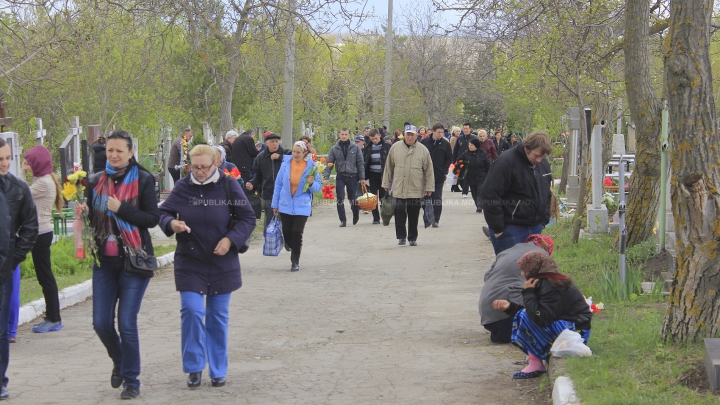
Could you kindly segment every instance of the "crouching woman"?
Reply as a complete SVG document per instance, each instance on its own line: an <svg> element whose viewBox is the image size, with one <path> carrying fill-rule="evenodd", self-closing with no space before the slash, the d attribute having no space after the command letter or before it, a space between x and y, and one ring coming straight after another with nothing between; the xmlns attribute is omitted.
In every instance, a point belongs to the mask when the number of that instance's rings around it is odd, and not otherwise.
<svg viewBox="0 0 720 405"><path fill-rule="evenodd" d="M513 379L525 379L538 377L545 373L546 369L542 361L548 359L551 347L555 340L563 330L568 329L578 332L587 345L590 335L592 313L582 294L569 277L560 273L554 260L541 251L532 251L523 255L517 262L526 281L522 293L523 305L504 300L494 300L493 307L497 310L503 311L514 318L511 342L528 355L530 365L513 375Z"/></svg>

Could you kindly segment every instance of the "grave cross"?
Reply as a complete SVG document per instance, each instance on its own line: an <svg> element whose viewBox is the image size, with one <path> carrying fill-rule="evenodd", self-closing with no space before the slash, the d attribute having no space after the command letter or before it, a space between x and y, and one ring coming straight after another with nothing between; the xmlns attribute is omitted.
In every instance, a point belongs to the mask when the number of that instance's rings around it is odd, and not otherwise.
<svg viewBox="0 0 720 405"><path fill-rule="evenodd" d="M81 155L80 148L80 136L82 133L82 128L79 124L79 117L75 116L71 121L71 126L68 130L68 135L73 135L73 144L72 146L74 150L74 159L80 159ZM72 162L74 166L80 166L80 161L76 162Z"/></svg>
<svg viewBox="0 0 720 405"><path fill-rule="evenodd" d="M38 129L35 132L35 137L38 142L38 145L43 145L44 143L44 139L46 136L46 131L43 127L42 119L40 118L36 118L36 125Z"/></svg>
<svg viewBox="0 0 720 405"><path fill-rule="evenodd" d="M1 99L1 96L0 99L0 132L5 132L5 126L10 126L12 123L12 117L6 117L6 110L8 105L7 101Z"/></svg>

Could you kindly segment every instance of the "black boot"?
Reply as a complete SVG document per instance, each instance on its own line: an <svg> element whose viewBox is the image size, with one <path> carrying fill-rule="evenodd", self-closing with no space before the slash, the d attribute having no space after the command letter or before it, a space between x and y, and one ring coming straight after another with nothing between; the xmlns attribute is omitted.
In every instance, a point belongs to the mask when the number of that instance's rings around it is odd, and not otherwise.
<svg viewBox="0 0 720 405"><path fill-rule="evenodd" d="M302 233L296 232L292 232L292 242L291 246L292 250L291 255L291 271L299 271L299 261L302 245Z"/></svg>

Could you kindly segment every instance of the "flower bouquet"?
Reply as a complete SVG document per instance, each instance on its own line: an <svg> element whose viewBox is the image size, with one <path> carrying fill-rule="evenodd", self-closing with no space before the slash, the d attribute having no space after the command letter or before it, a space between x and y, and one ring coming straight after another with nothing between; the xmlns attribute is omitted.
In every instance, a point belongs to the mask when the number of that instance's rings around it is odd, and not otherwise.
<svg viewBox="0 0 720 405"><path fill-rule="evenodd" d="M223 173L227 176L232 177L230 178L237 179L241 174L241 172L236 167L231 170L233 171L228 171L227 169L223 169Z"/></svg>
<svg viewBox="0 0 720 405"><path fill-rule="evenodd" d="M310 184L307 180L309 178L313 178L317 175L318 171L318 166L316 165L310 168L305 184L303 192L307 192L310 186Z"/></svg>
<svg viewBox="0 0 720 405"><path fill-rule="evenodd" d="M335 186L330 184L326 184L321 190L323 194L324 199L335 199L334 191Z"/></svg>
<svg viewBox="0 0 720 405"><path fill-rule="evenodd" d="M465 176L467 172L466 165L466 163L464 159L460 159L457 163L454 168L456 176L459 179L464 179Z"/></svg>
<svg viewBox="0 0 720 405"><path fill-rule="evenodd" d="M92 250L94 246L94 242L90 226L89 219L85 210L83 210L81 216L75 219L73 223L74 237L75 255L77 259L87 259L86 248ZM87 173L81 170L77 170L66 178L63 184L62 195L67 202L84 203L84 194L87 183Z"/></svg>
<svg viewBox="0 0 720 405"><path fill-rule="evenodd" d="M182 157L180 166L181 176L182 177L183 177L187 176L190 171L190 166L188 162L188 144L187 140L183 138L182 149Z"/></svg>

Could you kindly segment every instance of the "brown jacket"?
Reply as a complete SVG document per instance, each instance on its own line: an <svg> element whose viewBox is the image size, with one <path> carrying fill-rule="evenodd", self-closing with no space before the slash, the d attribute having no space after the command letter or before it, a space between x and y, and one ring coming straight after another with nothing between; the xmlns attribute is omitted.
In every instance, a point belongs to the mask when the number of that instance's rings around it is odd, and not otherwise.
<svg viewBox="0 0 720 405"><path fill-rule="evenodd" d="M403 199L418 198L422 198L426 192L434 192L435 184L433 165L431 157L427 148L419 142L415 142L412 146L405 145L404 139L394 143L389 152L383 174L382 188L391 188L393 197Z"/></svg>

